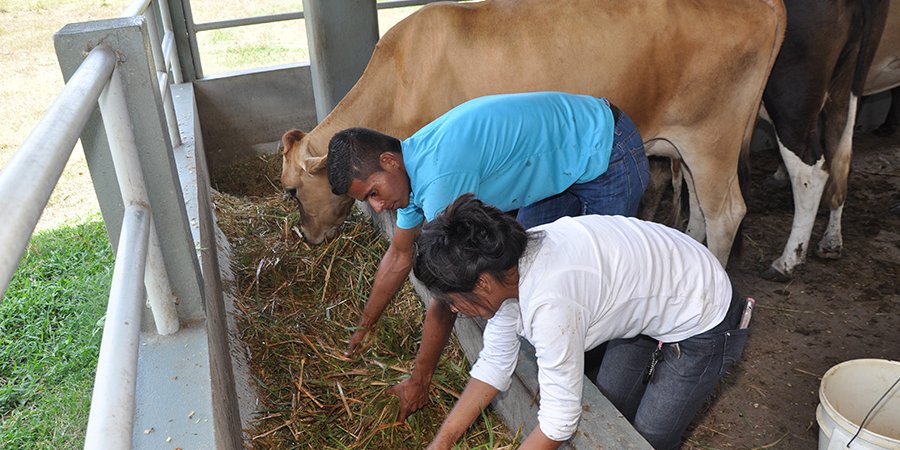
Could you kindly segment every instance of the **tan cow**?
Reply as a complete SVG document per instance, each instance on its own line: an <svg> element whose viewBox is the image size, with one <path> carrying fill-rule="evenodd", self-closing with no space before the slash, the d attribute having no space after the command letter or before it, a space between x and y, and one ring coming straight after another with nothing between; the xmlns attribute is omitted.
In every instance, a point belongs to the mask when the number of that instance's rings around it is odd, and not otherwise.
<svg viewBox="0 0 900 450"><path fill-rule="evenodd" d="M490 0L476 3L428 5L391 28L379 42L361 78L334 110L309 135L293 130L285 134L281 185L299 200L302 233L309 242L318 243L334 234L351 210L352 198L332 195L324 168L328 142L334 133L347 127L368 127L403 139L457 104L487 94L550 90L607 97L631 116L647 143L648 153L682 159L694 206L687 232L701 242L705 236L710 249L725 264L739 223L746 211L736 176L740 151L748 145L765 83L782 41L785 28L785 12L781 0L700 0L691 2L592 0L551 1L541 0Z"/></svg>

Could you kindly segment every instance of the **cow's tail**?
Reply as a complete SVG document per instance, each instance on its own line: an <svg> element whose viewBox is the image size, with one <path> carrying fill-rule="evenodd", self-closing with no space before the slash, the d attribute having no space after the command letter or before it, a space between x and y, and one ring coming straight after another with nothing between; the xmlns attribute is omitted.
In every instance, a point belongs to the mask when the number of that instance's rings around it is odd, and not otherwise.
<svg viewBox="0 0 900 450"><path fill-rule="evenodd" d="M886 23L890 4L890 0L868 0L861 2L860 14L862 23L860 45L855 73L851 90L860 99L864 89L864 85Z"/></svg>

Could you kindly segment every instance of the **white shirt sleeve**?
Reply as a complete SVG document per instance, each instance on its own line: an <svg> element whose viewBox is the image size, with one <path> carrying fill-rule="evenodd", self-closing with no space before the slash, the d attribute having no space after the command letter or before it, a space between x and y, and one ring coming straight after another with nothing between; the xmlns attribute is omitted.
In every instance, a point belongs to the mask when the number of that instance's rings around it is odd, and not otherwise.
<svg viewBox="0 0 900 450"><path fill-rule="evenodd" d="M540 403L538 419L542 432L548 437L556 441L563 441L568 439L575 433L582 409L582 394L584 375L584 363L585 337L588 324L585 311L579 303L558 299L549 299L540 303L531 314L531 341L535 348L538 367L538 379L540 387Z"/></svg>
<svg viewBox="0 0 900 450"><path fill-rule="evenodd" d="M488 384L501 391L507 391L511 382L511 377L517 363L520 344L518 336L518 331L520 323L520 312L518 303L514 301L507 301L487 323L483 335L484 346L470 372L470 376Z"/></svg>

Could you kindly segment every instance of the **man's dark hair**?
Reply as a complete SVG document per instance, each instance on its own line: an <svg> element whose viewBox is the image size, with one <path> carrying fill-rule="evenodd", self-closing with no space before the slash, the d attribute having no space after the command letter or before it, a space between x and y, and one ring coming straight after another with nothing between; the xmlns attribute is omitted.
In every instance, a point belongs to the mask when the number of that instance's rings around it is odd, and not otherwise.
<svg viewBox="0 0 900 450"><path fill-rule="evenodd" d="M348 192L353 179L365 180L373 173L382 170L379 160L380 155L385 152L401 153L401 145L398 139L370 129L362 128L350 128L336 133L330 141L328 149L327 166L329 182L332 188L332 192L337 195L344 195Z"/></svg>
<svg viewBox="0 0 900 450"><path fill-rule="evenodd" d="M425 224L416 240L415 258L413 266L414 274L439 300L447 301L444 294L458 293L467 298L474 289L481 273L487 273L504 282L509 269L517 265L528 245L529 235L521 224L513 217L475 198L473 194L463 194L433 220Z"/></svg>

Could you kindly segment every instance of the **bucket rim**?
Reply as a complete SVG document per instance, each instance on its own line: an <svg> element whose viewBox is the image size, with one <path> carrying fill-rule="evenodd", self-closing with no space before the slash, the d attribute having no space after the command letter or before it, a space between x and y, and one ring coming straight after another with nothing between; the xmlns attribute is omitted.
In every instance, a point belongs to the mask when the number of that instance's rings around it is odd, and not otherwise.
<svg viewBox="0 0 900 450"><path fill-rule="evenodd" d="M825 411L837 424L846 429L855 431L860 429L860 424L847 418L839 411L834 406L824 393L826 385L827 379L831 378L839 370L849 365L857 365L867 363L872 363L893 366L900 369L900 361L896 361L882 358L862 358L844 361L833 366L822 376L819 389L819 397L820 403ZM900 439L884 435L862 427L860 434L861 439L864 436L869 437L892 444L900 443ZM872 439L863 439L872 443Z"/></svg>

